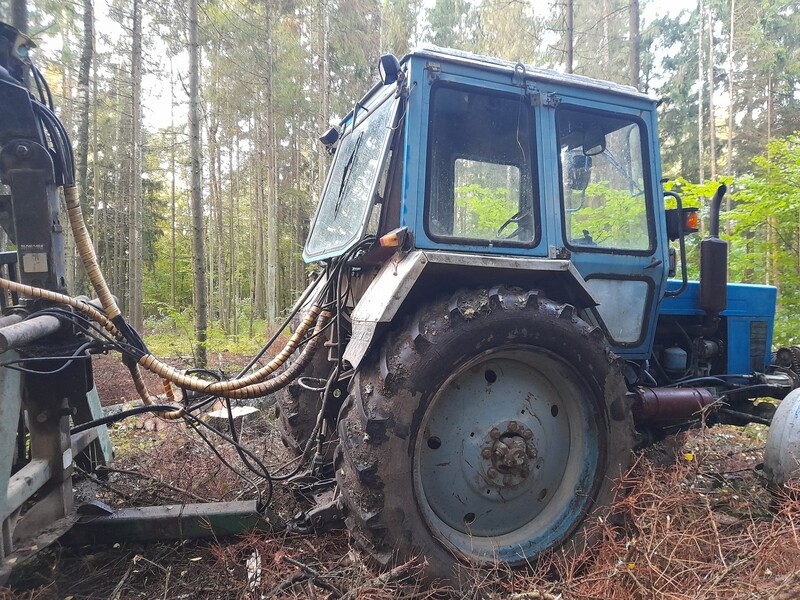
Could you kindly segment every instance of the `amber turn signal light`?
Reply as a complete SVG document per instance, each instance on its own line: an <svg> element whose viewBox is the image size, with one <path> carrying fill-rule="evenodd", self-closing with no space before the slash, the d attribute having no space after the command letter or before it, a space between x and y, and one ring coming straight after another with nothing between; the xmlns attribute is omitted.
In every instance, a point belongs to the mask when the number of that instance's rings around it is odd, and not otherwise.
<svg viewBox="0 0 800 600"><path fill-rule="evenodd" d="M407 227L401 227L391 231L379 238L380 246L389 248L393 247L398 248L402 246L406 239L408 231Z"/></svg>

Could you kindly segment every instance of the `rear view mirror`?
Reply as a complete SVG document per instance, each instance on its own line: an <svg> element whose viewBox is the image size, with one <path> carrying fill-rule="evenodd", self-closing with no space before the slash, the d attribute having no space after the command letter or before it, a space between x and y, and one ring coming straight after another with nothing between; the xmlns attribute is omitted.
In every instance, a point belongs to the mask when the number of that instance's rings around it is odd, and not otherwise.
<svg viewBox="0 0 800 600"><path fill-rule="evenodd" d="M604 152L606 148L606 140L603 131L598 127L591 127L585 132L582 147L583 145L583 154L588 157L598 155Z"/></svg>
<svg viewBox="0 0 800 600"><path fill-rule="evenodd" d="M567 178L570 189L581 192L585 191L589 184L591 179L592 160L591 156L577 153L570 153L568 156L568 169Z"/></svg>

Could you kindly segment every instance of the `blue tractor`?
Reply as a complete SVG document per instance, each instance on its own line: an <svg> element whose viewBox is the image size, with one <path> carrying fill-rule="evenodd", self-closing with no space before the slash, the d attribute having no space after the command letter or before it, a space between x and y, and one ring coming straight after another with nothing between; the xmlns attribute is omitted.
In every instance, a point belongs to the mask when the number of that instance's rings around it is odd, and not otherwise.
<svg viewBox="0 0 800 600"><path fill-rule="evenodd" d="M125 320L100 270L83 217L70 138L55 113L45 80L29 60L30 39L0 22L0 180L11 192L0 197L0 221L17 250L0 254L0 353L50 360L53 371L0 371L2 423L13 434L0 438L0 494L5 486L3 559L17 543L72 512L72 456L91 470L98 456L112 458L101 412L86 352L120 351L144 404L112 418L148 412L200 426L202 411L218 397L241 400L278 392L277 409L284 442L303 456L294 473L273 477L251 452L246 466L267 481L286 480L320 500L300 525L321 529L342 517L359 544L384 564L423 553L430 577L454 578L461 565L528 564L546 550L581 550L613 498L618 481L632 463L633 450L700 423L770 424L764 472L778 486L794 474L800 452L800 348L771 349L776 296L774 287L727 284L727 244L718 237L722 186L711 203L709 236L700 243L701 281L687 281L684 236L696 229L697 213L674 194L668 211L661 182L655 101L631 88L434 47L417 50L400 61L387 55L380 62L381 79L322 140L334 158L304 251L306 261L321 266L286 321L298 315L296 331L275 358L255 368L264 350L233 380L203 369L202 378L160 362ZM66 296L61 187L77 251L99 298L93 301ZM155 372L165 383L165 404L153 403L140 369ZM43 517L17 521L17 512L37 489L48 491L32 514ZM764 397L783 399L777 410ZM184 390L179 406L173 388Z"/></svg>
<svg viewBox="0 0 800 600"><path fill-rule="evenodd" d="M322 140L334 158L303 254L307 263L320 263L319 279L334 283L334 316L323 351L280 396L277 407L286 443L300 450L314 446L318 464L332 456L338 492L335 498L356 541L381 563L423 553L431 576L452 577L460 564L527 564L544 550L582 548L632 460L633 450L700 423L777 423L780 434L771 438L767 469L778 483L788 478L793 457L786 450L798 438L797 395L784 399L785 416L759 397L783 398L798 385L800 352L793 348L771 353L776 288L727 283L727 243L718 237L722 185L712 202L710 235L701 242L701 281L687 282L684 236L697 230L697 208L683 208L678 195L667 193L676 207L667 210L660 164L655 100L629 87L435 47L423 47L399 61L390 55L380 59L381 79Z"/></svg>

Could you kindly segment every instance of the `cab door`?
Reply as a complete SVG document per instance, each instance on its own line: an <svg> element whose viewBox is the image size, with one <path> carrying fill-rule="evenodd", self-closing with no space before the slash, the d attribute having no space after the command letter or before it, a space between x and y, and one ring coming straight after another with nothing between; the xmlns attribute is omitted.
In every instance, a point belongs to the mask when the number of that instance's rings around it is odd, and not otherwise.
<svg viewBox="0 0 800 600"><path fill-rule="evenodd" d="M660 192L660 166L656 157L654 103L642 95L629 98L593 99L588 91L584 97L557 90L552 97L559 99L549 107L550 149L546 154L551 162L548 169L551 214L560 214L560 219L551 225L550 239L560 240L550 252L571 258L599 305L585 316L604 328L617 353L631 358L648 356L652 347L658 300L661 296L667 273L668 259L663 219L655 217L663 213L663 198Z"/></svg>

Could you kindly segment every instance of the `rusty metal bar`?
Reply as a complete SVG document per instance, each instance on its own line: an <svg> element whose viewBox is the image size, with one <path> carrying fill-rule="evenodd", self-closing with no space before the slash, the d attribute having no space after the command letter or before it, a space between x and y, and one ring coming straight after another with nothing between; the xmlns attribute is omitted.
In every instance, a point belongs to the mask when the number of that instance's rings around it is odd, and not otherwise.
<svg viewBox="0 0 800 600"><path fill-rule="evenodd" d="M0 515L0 519L6 519L18 509L46 483L48 482L51 476L50 466L48 460L37 459L32 461L17 473L10 478L7 493L6 502Z"/></svg>
<svg viewBox="0 0 800 600"><path fill-rule="evenodd" d="M66 535L60 539L63 544L112 544L116 542L141 542L229 536L253 530L271 532L284 530L285 524L275 513L269 510L262 516L256 510L254 501L191 504L120 509L108 515L82 515Z"/></svg>
<svg viewBox="0 0 800 600"><path fill-rule="evenodd" d="M33 317L24 321L1 328L0 329L0 354L10 349L16 349L34 342L48 335L55 333L60 328L61 323L57 317L46 315Z"/></svg>
<svg viewBox="0 0 800 600"><path fill-rule="evenodd" d="M76 457L94 441L98 438L97 428L93 428L73 435L71 437L71 448L73 456Z"/></svg>
<svg viewBox="0 0 800 600"><path fill-rule="evenodd" d="M709 390L702 388L677 388L658 387L654 388L638 388L632 392L634 396L632 410L635 422L639 425L652 425L670 423L701 418L703 410L716 402L716 398Z"/></svg>

